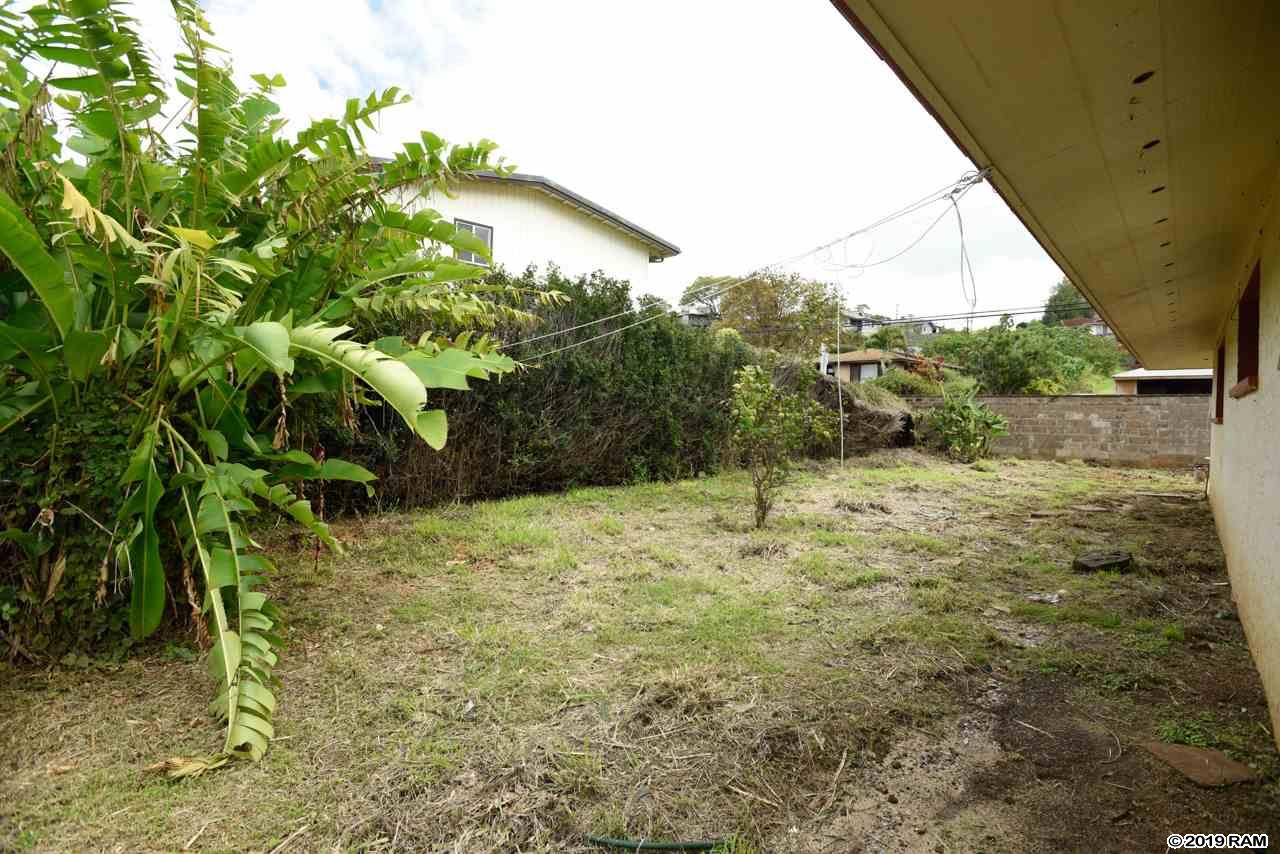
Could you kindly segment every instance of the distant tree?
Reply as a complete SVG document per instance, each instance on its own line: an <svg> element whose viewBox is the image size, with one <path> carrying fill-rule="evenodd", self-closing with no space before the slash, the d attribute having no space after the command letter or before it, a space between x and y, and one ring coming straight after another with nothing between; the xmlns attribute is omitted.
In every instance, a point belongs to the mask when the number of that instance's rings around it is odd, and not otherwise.
<svg viewBox="0 0 1280 854"><path fill-rule="evenodd" d="M1079 317L1093 317L1095 313L1081 293L1068 279L1064 278L1055 287L1046 303L1046 307L1042 319L1043 324L1052 326L1061 325L1063 320Z"/></svg>
<svg viewBox="0 0 1280 854"><path fill-rule="evenodd" d="M1006 316L1000 324L972 332L951 332L932 336L924 345L925 353L962 366L977 380L982 391L995 394L1057 394L1088 390L1091 379L1108 376L1120 366L1124 357L1124 350L1110 337L1093 335L1088 330L1077 327L1050 326L1038 321L1016 328Z"/></svg>
<svg viewBox="0 0 1280 854"><path fill-rule="evenodd" d="M849 352L864 349L868 346L867 339L863 334L852 330L845 329L841 331L838 348L839 352ZM830 352L836 352L835 347ZM827 342L831 345L835 342Z"/></svg>
<svg viewBox="0 0 1280 854"><path fill-rule="evenodd" d="M679 304L681 308L715 316L719 315L720 300L719 293L729 282L729 277L716 277L700 276L687 286L681 296Z"/></svg>
<svg viewBox="0 0 1280 854"><path fill-rule="evenodd" d="M668 301L656 295L650 294L643 294L637 298L637 306L640 312L646 315L662 312L669 313L673 310Z"/></svg>
<svg viewBox="0 0 1280 854"><path fill-rule="evenodd" d="M833 343L837 316L838 296L834 285L805 279L793 274L763 273L734 286L722 295L719 302L720 326L734 328L751 344L793 354L816 355L822 343Z"/></svg>
<svg viewBox="0 0 1280 854"><path fill-rule="evenodd" d="M900 350L907 346L907 337L903 329L897 326L883 326L867 338L866 343L868 347L884 350Z"/></svg>

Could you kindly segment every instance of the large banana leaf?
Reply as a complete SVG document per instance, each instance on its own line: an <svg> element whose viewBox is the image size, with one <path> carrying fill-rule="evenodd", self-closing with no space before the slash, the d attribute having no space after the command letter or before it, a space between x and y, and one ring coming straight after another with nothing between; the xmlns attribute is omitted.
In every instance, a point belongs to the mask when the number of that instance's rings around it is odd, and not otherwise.
<svg viewBox="0 0 1280 854"><path fill-rule="evenodd" d="M271 567L250 538L247 519L264 508L286 514L338 552L342 547L295 484L335 479L370 485L373 473L339 459L318 460L288 446L289 436L315 435L296 399L301 394L339 396L359 385L393 409L434 448L445 444L448 427L444 409L428 409L429 389L465 390L470 381L513 369L482 335L500 322L522 322L521 300L474 283L481 269L441 256L442 246L482 253L487 247L431 210L407 214L394 202L401 194L448 186L464 173L503 167L490 162L493 143L454 147L427 131L377 167L362 147L376 114L408 99L395 88L347 103L340 116L315 120L293 139L284 138L282 112L270 95L284 79L257 74L258 91L243 93L196 0L171 0L180 39L171 87L162 79L121 0L63 0L25 5L22 16L10 15L0 0L0 249L6 261L0 307L0 434L17 423L51 439L41 470L55 483L70 456L120 452L122 460L91 459L74 487L67 478L54 493L69 502L89 496L108 523L93 529L128 577L128 623L138 639L159 627L177 569L197 569L213 646L208 663L218 686L213 708L226 721L226 742L218 756L173 765L173 773L200 773L239 755L259 758L273 737L279 614L256 588ZM427 331L416 342L387 353L349 337L345 317ZM81 516L59 514L46 543L65 551L88 542ZM73 448L63 428L74 419L103 431L104 444ZM118 492L91 482L95 472L124 468ZM165 105L178 105L162 129L157 118Z"/></svg>
<svg viewBox="0 0 1280 854"><path fill-rule="evenodd" d="M127 517L136 517L137 523L127 551L132 581L132 597L129 617L131 631L135 638L145 637L158 627L163 614L165 599L164 567L161 561L159 536L155 516L164 488L157 470L155 458L158 428L154 426L144 434L142 441L135 449L122 480L122 485L139 484L124 507L123 514Z"/></svg>
<svg viewBox="0 0 1280 854"><path fill-rule="evenodd" d="M0 189L0 248L31 285L44 304L60 335L64 336L75 324L75 290L64 278L63 267L48 252L34 226L8 194Z"/></svg>
<svg viewBox="0 0 1280 854"><path fill-rule="evenodd" d="M440 388L460 390L469 390L467 377L485 379L491 373L506 373L514 368L514 361L509 357L498 354L481 355L469 350L458 348L447 348L436 354L429 354L419 350L412 350L400 356L401 360L412 370L426 388Z"/></svg>
<svg viewBox="0 0 1280 854"><path fill-rule="evenodd" d="M376 392L433 448L443 448L447 437L447 424L443 410L424 411L427 400L427 391L423 383L409 366L365 344L350 340L339 340L351 327L312 324L292 329L291 339L296 351L330 365L339 367L361 380Z"/></svg>

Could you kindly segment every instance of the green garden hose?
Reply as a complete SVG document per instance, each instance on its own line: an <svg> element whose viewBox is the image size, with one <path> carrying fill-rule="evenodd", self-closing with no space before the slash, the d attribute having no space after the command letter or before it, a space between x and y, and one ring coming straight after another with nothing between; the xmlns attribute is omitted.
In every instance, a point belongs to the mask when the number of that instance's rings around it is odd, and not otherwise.
<svg viewBox="0 0 1280 854"><path fill-rule="evenodd" d="M723 840L673 842L663 842L591 836L586 836L587 840L594 844L637 851L648 850L673 851L710 851L723 844Z"/></svg>

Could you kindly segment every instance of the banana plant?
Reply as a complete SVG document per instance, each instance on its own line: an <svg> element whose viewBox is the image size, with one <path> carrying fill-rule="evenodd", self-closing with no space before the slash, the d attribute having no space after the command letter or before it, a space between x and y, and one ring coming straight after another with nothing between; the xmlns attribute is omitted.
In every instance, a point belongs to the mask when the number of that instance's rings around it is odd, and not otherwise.
<svg viewBox="0 0 1280 854"><path fill-rule="evenodd" d="M336 550L342 548L298 490L309 481L340 480L370 485L374 475L359 466L289 447L290 408L299 394L322 394L345 412L361 406L388 406L433 448L447 442L446 394L514 368L486 333L497 324L527 318L513 307L531 295L480 284L481 268L455 259L460 252L487 254L485 245L431 210L398 202L437 188L446 192L473 171L506 169L489 141L454 146L426 131L384 161L366 154L364 136L379 114L409 100L395 88L347 102L342 113L289 133L275 100L281 77L255 74L253 89L243 91L195 0L172 0L183 48L175 60L175 91L168 91L133 21L115 0L54 0L18 12L0 2L0 438L56 436L88 396L106 394L119 403L118 429L127 441L115 518L94 523L113 534L110 555L127 591L128 629L138 639L159 629L180 567L195 568L210 644L207 664L217 686L211 710L225 725L224 745L215 755L166 765L173 775L195 774L239 756L260 759L273 737L282 616L260 589L274 568L251 535L255 516L286 514ZM391 321L419 334L368 339L372 327ZM21 530L0 538L0 547L30 540Z"/></svg>

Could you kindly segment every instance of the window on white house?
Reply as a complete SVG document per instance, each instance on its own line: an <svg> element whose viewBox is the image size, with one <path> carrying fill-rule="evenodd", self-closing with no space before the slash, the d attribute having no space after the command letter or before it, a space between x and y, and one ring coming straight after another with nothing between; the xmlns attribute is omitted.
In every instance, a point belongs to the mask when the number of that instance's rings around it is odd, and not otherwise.
<svg viewBox="0 0 1280 854"><path fill-rule="evenodd" d="M458 230L470 232L477 237L488 247L490 256L492 258L493 236L493 228L489 226L459 219L455 219L455 226ZM455 257L462 261L482 266L490 266L490 261L482 255L464 250L455 250Z"/></svg>
<svg viewBox="0 0 1280 854"><path fill-rule="evenodd" d="M1260 300L1260 265L1256 263L1247 286L1240 300L1238 307L1237 360L1238 361L1237 384L1229 390L1232 398L1240 398L1257 390L1259 383Z"/></svg>

